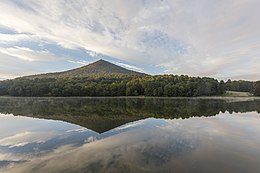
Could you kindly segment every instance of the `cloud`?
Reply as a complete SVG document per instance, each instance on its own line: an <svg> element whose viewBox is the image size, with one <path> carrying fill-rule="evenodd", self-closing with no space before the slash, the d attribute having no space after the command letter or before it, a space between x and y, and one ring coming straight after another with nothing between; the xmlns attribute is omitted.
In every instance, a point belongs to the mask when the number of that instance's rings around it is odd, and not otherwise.
<svg viewBox="0 0 260 173"><path fill-rule="evenodd" d="M92 57L95 57L99 54L93 51L87 50L86 50L86 53Z"/></svg>
<svg viewBox="0 0 260 173"><path fill-rule="evenodd" d="M7 55L19 58L19 59L32 62L33 61L51 61L60 59L51 53L47 51L39 51L33 50L29 48L23 47L19 47L17 46L13 48L0 48L0 52Z"/></svg>
<svg viewBox="0 0 260 173"><path fill-rule="evenodd" d="M0 32L0 43L9 44L13 42L18 42L26 40L33 40L34 38L34 40L37 38L26 34L1 34Z"/></svg>
<svg viewBox="0 0 260 173"><path fill-rule="evenodd" d="M12 48L11 51L9 48L5 49L6 48L0 48L0 77L4 79L8 79L15 78L21 76L36 74L42 73L53 72L61 71L65 68L63 67L70 68L74 68L78 66L71 64L73 63L68 63L66 59L65 62L63 57L60 58L55 56L51 59L47 53L38 52L26 52L26 50L16 50L16 48ZM9 55L14 53L16 53L18 57ZM26 56L27 54L31 55L27 58ZM1 53L3 52L1 51L5 52L7 53ZM13 53L13 49L15 50ZM52 55L50 54L50 56L54 56ZM27 59L30 58L29 60Z"/></svg>
<svg viewBox="0 0 260 173"><path fill-rule="evenodd" d="M8 146L10 148L18 147L28 145L26 144L33 143L41 143L46 140L53 136L53 134L49 133L36 133L28 131L24 131L26 132L23 132L16 134L15 135L3 138L0 141L0 145L3 146Z"/></svg>
<svg viewBox="0 0 260 173"><path fill-rule="evenodd" d="M68 60L68 62L82 65L88 65L90 62L82 60L78 61Z"/></svg>
<svg viewBox="0 0 260 173"><path fill-rule="evenodd" d="M131 65L119 62L115 62L115 64L116 64L123 67L128 69L137 71L142 72L144 72L144 69Z"/></svg>
<svg viewBox="0 0 260 173"><path fill-rule="evenodd" d="M177 0L173 1L169 0L140 0L124 1L114 0L110 1L100 0L101 1L91 0L87 1L83 0L76 1L54 0L47 0L43 2L39 0L32 0L20 1L12 0L10 1L0 1L0 8L1 12L0 21L0 25L15 31L15 34L0 34L0 42L7 44L10 42L18 42L22 40L31 40L33 37L40 41L48 41L56 44L68 49L85 49L87 54L95 58L98 54L102 54L114 57L118 60L136 64L140 64L155 68L155 66L163 67L165 72L177 74L202 75L223 78L247 75L245 76L259 76L260 72L255 64L260 64L259 40L260 36L260 25L258 21L258 17L260 13L257 7L260 5L259 0L254 0L246 1L242 0L218 1L196 0ZM9 53L15 50L9 50ZM144 69L149 71L152 69Z"/></svg>

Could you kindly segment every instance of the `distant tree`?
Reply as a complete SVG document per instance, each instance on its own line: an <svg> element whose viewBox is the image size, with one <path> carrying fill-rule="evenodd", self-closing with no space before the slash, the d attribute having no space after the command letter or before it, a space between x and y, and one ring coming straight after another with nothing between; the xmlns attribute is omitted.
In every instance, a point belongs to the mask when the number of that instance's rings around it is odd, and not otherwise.
<svg viewBox="0 0 260 173"><path fill-rule="evenodd" d="M225 93L225 83L222 79L219 84L219 89L218 93L221 95Z"/></svg>
<svg viewBox="0 0 260 173"><path fill-rule="evenodd" d="M226 90L231 91L247 92L253 93L254 92L254 88L255 82L249 81L240 80L238 81L232 81L229 79L225 84L225 86Z"/></svg>
<svg viewBox="0 0 260 173"><path fill-rule="evenodd" d="M256 96L260 96L260 81L257 81L255 87L254 95Z"/></svg>
<svg viewBox="0 0 260 173"><path fill-rule="evenodd" d="M144 90L141 84L140 83L139 79L135 79L130 81L126 84L126 95L129 96L135 96L142 95L144 94Z"/></svg>

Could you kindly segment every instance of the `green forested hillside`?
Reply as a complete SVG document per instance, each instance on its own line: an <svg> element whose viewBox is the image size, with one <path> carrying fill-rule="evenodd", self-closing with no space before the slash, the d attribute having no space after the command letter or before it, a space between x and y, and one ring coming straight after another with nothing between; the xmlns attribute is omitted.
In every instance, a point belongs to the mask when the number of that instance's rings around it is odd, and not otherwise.
<svg viewBox="0 0 260 173"><path fill-rule="evenodd" d="M140 76L138 77L147 76L147 74L141 73L126 69L116 65L104 60L101 60L97 61L88 65L75 69L62 72L34 75L23 77L28 79L45 78L58 78L77 77L96 76L116 75L135 76Z"/></svg>
<svg viewBox="0 0 260 173"><path fill-rule="evenodd" d="M170 75L149 76L141 77L122 75L110 75L105 77L99 76L56 78L41 78L31 79L21 78L13 80L9 80L0 82L0 95L21 96L97 96L164 96L169 97L180 96L185 96L189 97L194 96L203 96L222 95L225 91L223 81L219 82L212 78L204 78L184 76Z"/></svg>
<svg viewBox="0 0 260 173"><path fill-rule="evenodd" d="M148 96L171 97L177 97L210 96L223 95L227 91L249 92L259 97L259 82L239 81L233 81L229 80L225 83L224 81L219 81L215 79L206 77L190 77L186 75L176 76L178 75L163 75L151 76L146 74L128 70L103 60L99 60L99 61L77 69L58 73L53 73L23 77L11 80L0 81L0 96L24 96L31 97L35 96L40 97L48 96L57 97L80 96Z"/></svg>

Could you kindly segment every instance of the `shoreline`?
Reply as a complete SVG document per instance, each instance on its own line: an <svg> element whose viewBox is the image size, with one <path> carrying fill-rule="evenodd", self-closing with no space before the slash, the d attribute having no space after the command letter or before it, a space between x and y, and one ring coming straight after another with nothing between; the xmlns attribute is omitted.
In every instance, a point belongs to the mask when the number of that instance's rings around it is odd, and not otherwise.
<svg viewBox="0 0 260 173"><path fill-rule="evenodd" d="M158 97L150 96L152 97L146 96L99 96L95 97L85 96L80 96L62 97L26 97L8 96L0 96L0 100L2 98L24 98L31 99L35 98L52 99L218 99L222 100L226 99L230 99L234 100L241 99L245 100L260 99L260 97L254 96L208 96L190 97Z"/></svg>

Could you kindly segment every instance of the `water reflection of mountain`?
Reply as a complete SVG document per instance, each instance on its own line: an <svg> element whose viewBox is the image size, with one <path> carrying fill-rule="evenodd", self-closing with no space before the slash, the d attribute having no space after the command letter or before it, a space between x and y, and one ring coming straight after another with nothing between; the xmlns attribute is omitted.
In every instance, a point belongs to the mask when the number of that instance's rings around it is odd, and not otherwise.
<svg viewBox="0 0 260 173"><path fill-rule="evenodd" d="M197 116L213 116L221 112L227 111L231 113L236 112L244 112L255 111L260 112L260 99L242 100L236 100L232 101L224 99L171 99L167 98L163 99L153 98L0 98L0 112L2 113L49 119L61 120L86 127L100 133L114 128L126 123L150 117L171 119L178 118L187 118Z"/></svg>

